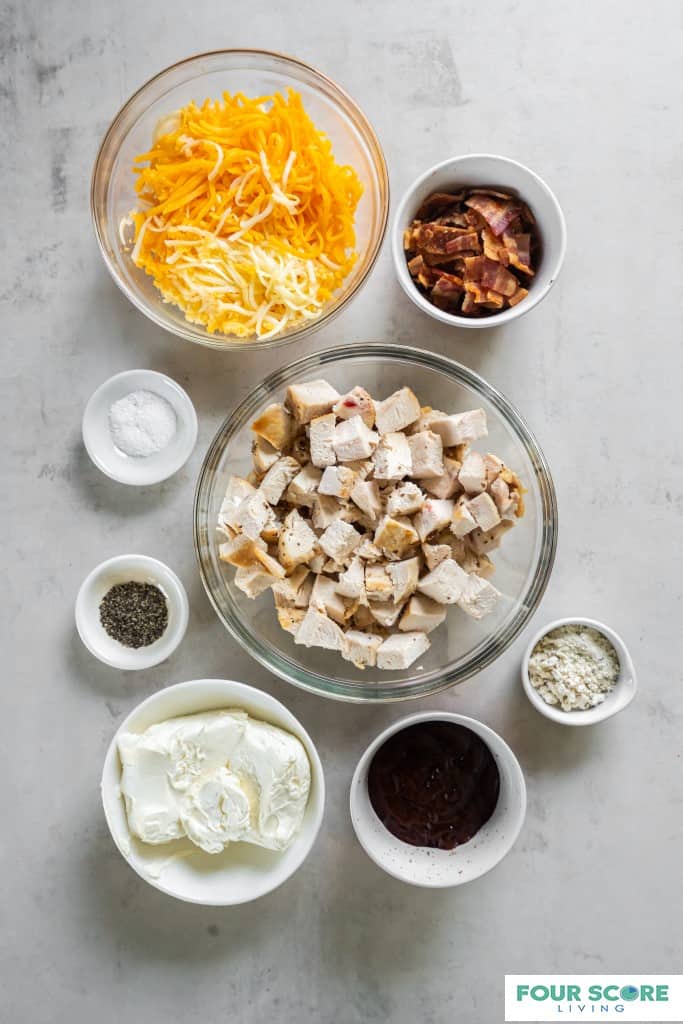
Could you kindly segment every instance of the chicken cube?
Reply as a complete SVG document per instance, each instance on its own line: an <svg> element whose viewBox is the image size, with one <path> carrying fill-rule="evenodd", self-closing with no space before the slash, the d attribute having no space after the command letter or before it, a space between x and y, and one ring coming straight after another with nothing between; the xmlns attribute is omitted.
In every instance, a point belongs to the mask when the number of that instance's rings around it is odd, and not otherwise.
<svg viewBox="0 0 683 1024"><path fill-rule="evenodd" d="M256 560L255 552L258 544L265 551L265 543L260 540L254 540L242 534L238 534L231 540L219 545L219 560L237 567L244 567L253 565Z"/></svg>
<svg viewBox="0 0 683 1024"><path fill-rule="evenodd" d="M416 590L419 578L420 560L416 557L387 564L386 571L392 582L392 598L395 603L402 603Z"/></svg>
<svg viewBox="0 0 683 1024"><path fill-rule="evenodd" d="M360 416L355 416L351 419L343 420L337 424L334 433L334 447L338 461L345 462L363 460L370 457L379 443L379 435L368 427Z"/></svg>
<svg viewBox="0 0 683 1024"><path fill-rule="evenodd" d="M324 612L332 619L341 625L345 623L347 615L347 607L343 598L336 589L336 582L328 576L318 575L314 580L310 598L310 607Z"/></svg>
<svg viewBox="0 0 683 1024"><path fill-rule="evenodd" d="M323 612L311 606L306 613L295 635L295 643L308 647L318 647L328 650L341 652L344 648L344 634L340 627Z"/></svg>
<svg viewBox="0 0 683 1024"><path fill-rule="evenodd" d="M492 529L500 523L501 519L498 509L494 501L488 493L484 492L476 497L469 500L467 504L469 511L474 518L479 528L485 532Z"/></svg>
<svg viewBox="0 0 683 1024"><path fill-rule="evenodd" d="M343 466L327 466L324 471L318 489L320 494L337 497L345 500L350 497L356 478L356 474L350 468Z"/></svg>
<svg viewBox="0 0 683 1024"><path fill-rule="evenodd" d="M351 554L360 543L362 538L360 533L350 524L340 520L336 520L328 526L320 537L318 542L320 547L328 556L338 562L343 562L346 557Z"/></svg>
<svg viewBox="0 0 683 1024"><path fill-rule="evenodd" d="M345 635L345 645L342 651L342 657L351 662L358 668L375 667L377 658L377 651L383 642L381 636L356 630L348 630Z"/></svg>
<svg viewBox="0 0 683 1024"><path fill-rule="evenodd" d="M297 461L289 457L281 457L267 471L260 485L259 491L270 505L278 504L284 492L300 471L300 467Z"/></svg>
<svg viewBox="0 0 683 1024"><path fill-rule="evenodd" d="M467 583L457 602L458 606L471 617L478 620L492 612L501 596L499 591L486 580L471 572L467 578Z"/></svg>
<svg viewBox="0 0 683 1024"><path fill-rule="evenodd" d="M405 602L396 603L392 601L374 603L369 606L370 610L372 616L379 625L386 629L393 627L397 622L405 606Z"/></svg>
<svg viewBox="0 0 683 1024"><path fill-rule="evenodd" d="M314 571L311 571L302 584L296 595L294 603L297 608L308 609L310 602L310 598L315 577Z"/></svg>
<svg viewBox="0 0 683 1024"><path fill-rule="evenodd" d="M237 511L244 500L249 496L255 493L256 489L250 482L243 478L236 476L230 476L225 495L218 516L218 525L222 527L229 527L235 531L239 529Z"/></svg>
<svg viewBox="0 0 683 1024"><path fill-rule="evenodd" d="M415 594L409 600L402 614L398 627L403 632L419 631L427 634L434 630L445 620L447 613L446 607L421 594Z"/></svg>
<svg viewBox="0 0 683 1024"><path fill-rule="evenodd" d="M409 436L408 441L411 457L411 475L416 479L422 479L441 476L444 472L443 453L443 446L439 435L430 431L423 431Z"/></svg>
<svg viewBox="0 0 683 1024"><path fill-rule="evenodd" d="M286 576L273 585L273 592L276 600L282 604L294 604L301 588L309 575L308 565L302 564L292 571L289 576Z"/></svg>
<svg viewBox="0 0 683 1024"><path fill-rule="evenodd" d="M280 455L277 449L272 446L269 442L260 437L256 437L252 443L252 459L255 469L260 473L265 474L272 465L279 459Z"/></svg>
<svg viewBox="0 0 683 1024"><path fill-rule="evenodd" d="M429 428L441 437L444 447L452 447L459 444L470 443L488 434L486 415L484 409L476 409L460 413L446 416L436 416L429 424Z"/></svg>
<svg viewBox="0 0 683 1024"><path fill-rule="evenodd" d="M459 472L462 464L449 456L445 456L443 460L443 470L442 475L423 479L420 484L433 496L442 499L452 498L461 490L461 486L458 477Z"/></svg>
<svg viewBox="0 0 683 1024"><path fill-rule="evenodd" d="M428 650L431 643L424 632L406 632L392 635L384 641L377 651L377 667L384 670L400 670L408 668L418 658Z"/></svg>
<svg viewBox="0 0 683 1024"><path fill-rule="evenodd" d="M464 589L467 582L468 576L453 558L446 558L418 582L418 590L440 604L453 604L457 602Z"/></svg>
<svg viewBox="0 0 683 1024"><path fill-rule="evenodd" d="M386 512L392 516L410 516L420 511L425 501L425 496L420 488L411 481L405 481L396 485L387 498Z"/></svg>
<svg viewBox="0 0 683 1024"><path fill-rule="evenodd" d="M351 491L351 499L358 507L375 524L382 512L382 502L378 485L374 480L356 480Z"/></svg>
<svg viewBox="0 0 683 1024"><path fill-rule="evenodd" d="M322 468L336 464L336 458L334 446L335 424L335 417L332 413L314 418L310 423L309 429L310 457L313 465Z"/></svg>
<svg viewBox="0 0 683 1024"><path fill-rule="evenodd" d="M452 518L451 529L453 533L457 538L461 538L467 535L476 529L476 521L469 509L469 504L467 498L463 495L455 504Z"/></svg>
<svg viewBox="0 0 683 1024"><path fill-rule="evenodd" d="M336 521L343 518L345 509L334 497L317 493L313 496L312 513L312 522L315 529L323 530Z"/></svg>
<svg viewBox="0 0 683 1024"><path fill-rule="evenodd" d="M467 547L463 556L459 563L466 573L474 573L482 578L487 579L493 575L495 568L492 562L486 554L478 554L471 548Z"/></svg>
<svg viewBox="0 0 683 1024"><path fill-rule="evenodd" d="M505 467L503 462L496 456L491 453L487 453L483 456L486 472L487 486L494 482Z"/></svg>
<svg viewBox="0 0 683 1024"><path fill-rule="evenodd" d="M412 434L427 430L431 430L433 421L447 419L447 413L436 410L429 406L425 406L421 408L420 416L410 427L408 432Z"/></svg>
<svg viewBox="0 0 683 1024"><path fill-rule="evenodd" d="M466 456L460 469L458 478L465 492L470 495L475 495L480 493L485 490L486 484L486 469L483 458L478 452L469 452Z"/></svg>
<svg viewBox="0 0 683 1024"><path fill-rule="evenodd" d="M512 494L508 485L502 478L498 477L488 485L488 490L495 503L501 518L507 519L512 518L515 514L517 506L516 494Z"/></svg>
<svg viewBox="0 0 683 1024"><path fill-rule="evenodd" d="M385 564L372 564L366 565L365 572L365 590L368 601L387 601L391 599L394 589L394 583L388 572Z"/></svg>
<svg viewBox="0 0 683 1024"><path fill-rule="evenodd" d="M238 529L248 537L255 540L259 537L267 522L273 518L273 511L259 490L244 499L237 510L235 518Z"/></svg>
<svg viewBox="0 0 683 1024"><path fill-rule="evenodd" d="M376 428L381 435L404 430L420 416L421 410L419 402L415 395L409 387L404 387L394 393L382 402L375 403L375 416Z"/></svg>
<svg viewBox="0 0 683 1024"><path fill-rule="evenodd" d="M419 540L418 533L409 519L401 517L393 517L385 515L381 520L375 533L374 542L386 555L391 556L403 557L413 545L417 544Z"/></svg>
<svg viewBox="0 0 683 1024"><path fill-rule="evenodd" d="M375 421L375 407L374 402L369 393L363 387L357 386L340 398L332 410L340 420L347 420L359 416L368 428L372 428Z"/></svg>
<svg viewBox="0 0 683 1024"><path fill-rule="evenodd" d="M300 564L308 562L313 556L317 547L317 538L314 532L297 510L292 510L285 518L282 531L278 540L278 560L287 570L291 570Z"/></svg>
<svg viewBox="0 0 683 1024"><path fill-rule="evenodd" d="M302 609L291 607L279 606L277 609L278 622L282 629L293 635L296 634L305 616L306 612Z"/></svg>
<svg viewBox="0 0 683 1024"><path fill-rule="evenodd" d="M237 568L234 578L235 585L241 590L250 598L254 599L277 582L277 578L266 571L258 564L254 564L249 566Z"/></svg>
<svg viewBox="0 0 683 1024"><path fill-rule="evenodd" d="M296 423L301 425L308 423L315 418L320 417L330 412L339 398L338 392L325 380L316 380L300 384L292 385L286 391L286 402L288 407L293 413Z"/></svg>
<svg viewBox="0 0 683 1024"><path fill-rule="evenodd" d="M356 550L359 557L366 562L374 563L381 560L383 556L381 550L367 535Z"/></svg>
<svg viewBox="0 0 683 1024"><path fill-rule="evenodd" d="M426 543L422 545L422 551L428 570L432 570L441 562L447 558L452 557L452 550L449 544L428 544Z"/></svg>
<svg viewBox="0 0 683 1024"><path fill-rule="evenodd" d="M336 584L336 589L339 594L352 599L363 600L365 596L365 568L361 559L356 555L351 561L347 569L343 572L339 574L339 578Z"/></svg>
<svg viewBox="0 0 683 1024"><path fill-rule="evenodd" d="M274 403L267 407L259 417L253 422L251 427L252 431L262 438L279 451L285 448L293 436L294 432L294 424L292 418L282 404Z"/></svg>
<svg viewBox="0 0 683 1024"><path fill-rule="evenodd" d="M483 531L478 528L469 534L467 542L470 547L478 554L483 554L500 546L502 538L507 531L513 528L514 523L508 520L502 520L499 524L489 531Z"/></svg>
<svg viewBox="0 0 683 1024"><path fill-rule="evenodd" d="M450 499L427 498L420 512L414 517L413 521L420 540L424 543L434 531L441 530L451 522L453 514L454 502Z"/></svg>
<svg viewBox="0 0 683 1024"><path fill-rule="evenodd" d="M285 494L286 501L295 506L311 506L322 476L322 471L309 462L299 471L290 484Z"/></svg>
<svg viewBox="0 0 683 1024"><path fill-rule="evenodd" d="M394 433L390 432L383 436L373 456L374 476L376 480L399 480L411 473L412 467L409 442L405 434L398 432Z"/></svg>

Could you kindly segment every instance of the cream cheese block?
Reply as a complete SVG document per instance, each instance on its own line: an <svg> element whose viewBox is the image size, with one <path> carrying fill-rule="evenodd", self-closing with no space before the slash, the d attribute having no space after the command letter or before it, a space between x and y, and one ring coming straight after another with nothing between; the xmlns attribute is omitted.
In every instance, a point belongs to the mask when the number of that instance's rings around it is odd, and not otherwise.
<svg viewBox="0 0 683 1024"><path fill-rule="evenodd" d="M159 844L185 837L210 854L220 853L231 842L246 842L274 850L287 849L301 827L310 789L310 764L300 739L275 726L251 718L244 712L232 709L204 712L156 723L141 734L122 733L117 740L122 769L121 786L131 833L145 843Z"/></svg>

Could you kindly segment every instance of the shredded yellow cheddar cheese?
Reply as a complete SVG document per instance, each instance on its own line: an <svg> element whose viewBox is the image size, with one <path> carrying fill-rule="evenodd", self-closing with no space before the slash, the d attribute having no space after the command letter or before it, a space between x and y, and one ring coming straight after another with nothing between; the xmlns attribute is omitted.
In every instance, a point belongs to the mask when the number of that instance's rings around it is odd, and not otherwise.
<svg viewBox="0 0 683 1024"><path fill-rule="evenodd" d="M210 331L245 339L270 337L318 316L356 262L354 216L363 188L353 167L336 164L330 140L318 130L305 112L300 95L290 89L286 97L278 94L250 99L241 94L224 93L221 100L193 103L159 121L151 150L135 159L140 208L131 214L136 230L131 259L151 276L165 301L179 305L188 321L203 325Z"/></svg>

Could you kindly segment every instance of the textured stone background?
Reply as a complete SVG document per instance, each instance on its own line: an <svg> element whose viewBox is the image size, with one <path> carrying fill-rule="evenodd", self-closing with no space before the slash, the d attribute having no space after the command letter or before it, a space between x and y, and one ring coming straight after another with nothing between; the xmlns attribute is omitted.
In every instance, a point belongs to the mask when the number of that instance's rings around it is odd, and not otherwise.
<svg viewBox="0 0 683 1024"><path fill-rule="evenodd" d="M2 307L2 513L4 524L2 870L1 955L3 1019L18 1024L132 1020L337 1024L501 1021L505 972L674 972L680 965L681 761L680 609L681 131L683 5L677 2L474 2L316 3L129 0L105 3L31 1L2 7ZM571 236L565 270L550 298L527 319L499 331L453 333L420 316L394 282L388 247L357 303L309 345L368 339L414 342L451 355L483 373L519 406L550 458L560 498L561 537L555 573L535 624L571 612L605 618L627 637L640 673L641 694L627 713L591 731L555 727L531 710L517 682L523 637L491 669L450 693L420 705L455 709L481 717L512 743L527 775L530 803L526 827L512 855L489 877L453 893L415 891L381 874L357 846L347 814L347 788L356 759L373 734L407 709L353 707L324 702L270 678L220 628L198 582L191 544L191 495L203 452L221 418L266 371L273 358L246 352L237 359L189 346L147 323L119 294L102 265L88 218L89 174L99 141L117 107L152 73L193 52L232 44L294 52L338 79L363 106L384 144L395 198L426 167L450 154L490 150L522 159L548 179L563 204ZM311 731L326 763L329 799L324 831L308 863L284 888L254 905L220 912L173 902L138 880L116 853L100 812L98 782L104 751L117 724L133 705L160 686L199 675L240 677L283 698ZM111 374L134 365L164 370L186 386L201 416L200 443L186 470L162 486L136 492L108 481L90 464L79 440L82 409L93 388ZM162 557L179 571L191 595L192 615L187 641L169 664L139 675L120 675L91 659L74 632L72 606L81 578L101 559L131 549ZM304 352L301 346L274 354L281 363Z"/></svg>

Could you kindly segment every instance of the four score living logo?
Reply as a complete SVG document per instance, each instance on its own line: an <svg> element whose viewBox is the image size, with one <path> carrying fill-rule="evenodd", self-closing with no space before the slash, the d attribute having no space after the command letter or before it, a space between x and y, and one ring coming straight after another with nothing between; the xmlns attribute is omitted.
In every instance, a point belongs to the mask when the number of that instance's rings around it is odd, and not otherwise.
<svg viewBox="0 0 683 1024"><path fill-rule="evenodd" d="M648 976L597 976L589 975L563 976L537 975L532 976L516 975L505 978L505 1021L543 1022L556 1021L572 1023L582 1018L594 1021L631 1021L648 1022L683 1021L683 977L658 975Z"/></svg>

